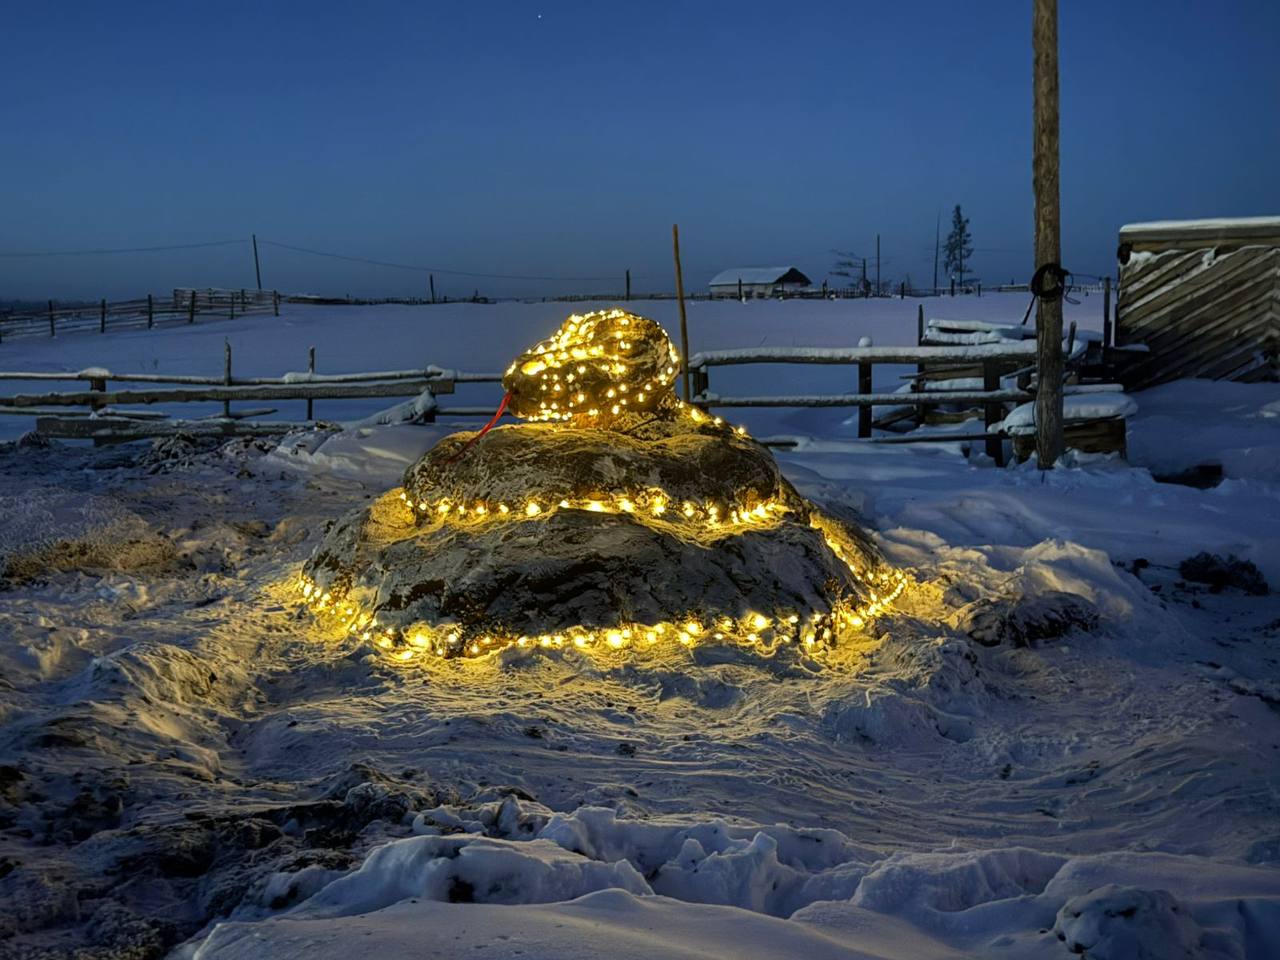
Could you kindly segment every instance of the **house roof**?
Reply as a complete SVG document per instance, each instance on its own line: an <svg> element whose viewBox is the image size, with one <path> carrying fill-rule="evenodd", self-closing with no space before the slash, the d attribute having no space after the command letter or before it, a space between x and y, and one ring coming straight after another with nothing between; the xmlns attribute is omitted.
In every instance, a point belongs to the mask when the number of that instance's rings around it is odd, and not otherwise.
<svg viewBox="0 0 1280 960"><path fill-rule="evenodd" d="M709 286L726 285L736 285L740 280L744 285L753 284L775 284L783 282L808 286L811 280L794 266L775 266L773 267L748 267L723 270L710 280Z"/></svg>

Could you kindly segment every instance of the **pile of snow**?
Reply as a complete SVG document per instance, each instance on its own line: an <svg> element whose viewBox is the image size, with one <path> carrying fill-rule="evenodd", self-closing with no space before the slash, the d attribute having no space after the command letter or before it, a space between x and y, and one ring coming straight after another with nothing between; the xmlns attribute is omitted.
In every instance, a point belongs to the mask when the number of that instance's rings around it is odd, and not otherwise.
<svg viewBox="0 0 1280 960"><path fill-rule="evenodd" d="M1068 424L1097 420L1126 418L1138 412L1138 403L1128 394L1108 392L1087 392L1066 395L1063 399L1063 423ZM1010 435L1035 433L1035 402L1028 402L1015 407L996 428Z"/></svg>

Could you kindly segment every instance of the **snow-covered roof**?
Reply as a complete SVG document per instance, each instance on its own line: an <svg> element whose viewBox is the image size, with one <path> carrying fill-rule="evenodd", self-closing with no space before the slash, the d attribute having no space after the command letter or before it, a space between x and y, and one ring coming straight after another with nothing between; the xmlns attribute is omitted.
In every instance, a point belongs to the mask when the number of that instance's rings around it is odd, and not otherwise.
<svg viewBox="0 0 1280 960"><path fill-rule="evenodd" d="M1172 233L1200 236L1230 235L1235 236L1272 236L1280 234L1280 216L1262 216L1239 218L1216 218L1193 220L1167 220L1127 224L1120 228L1121 241L1132 241L1162 237Z"/></svg>
<svg viewBox="0 0 1280 960"><path fill-rule="evenodd" d="M809 285L812 281L794 266L774 266L772 267L753 267L731 268L720 272L711 279L709 286L730 285L736 286L739 280L744 284L776 284L782 282Z"/></svg>

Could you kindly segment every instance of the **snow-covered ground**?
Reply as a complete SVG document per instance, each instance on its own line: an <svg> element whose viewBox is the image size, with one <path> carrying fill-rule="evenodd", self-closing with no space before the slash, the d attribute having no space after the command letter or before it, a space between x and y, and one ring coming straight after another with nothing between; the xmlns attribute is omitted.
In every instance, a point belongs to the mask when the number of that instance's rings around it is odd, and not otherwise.
<svg viewBox="0 0 1280 960"><path fill-rule="evenodd" d="M1280 589L1280 385L1182 383L1139 394L1129 436L1133 465L1094 459L1048 473L969 462L955 445L875 446L852 443L840 412L746 418L751 430L813 436L780 456L786 473L811 500L860 511L888 557L917 579L871 641L825 664L710 645L612 657L566 650L395 668L359 642L325 640L292 604L288 588L329 520L398 483L401 471L452 426L368 428L211 449L0 445L0 553L10 572L0 591L0 956L135 956L344 958L355 956L616 957L1271 957L1280 933L1280 599L1231 586L1220 590L1182 577L1178 563L1202 551L1248 559ZM313 342L324 373L419 364L494 370L562 320L561 304L306 310L169 331L4 343L0 369L220 372L222 336L230 336L247 374L296 370ZM914 302L698 304L690 313L692 348L913 342ZM927 315L1019 321L1023 297L926 302ZM1151 479L1214 459L1227 479L1207 491ZM805 368L804 392L838 389L849 370ZM766 367L712 372L761 392L759 377L797 374ZM636 304L673 329L672 304ZM1094 298L1074 308L1083 327L1101 308Z"/></svg>

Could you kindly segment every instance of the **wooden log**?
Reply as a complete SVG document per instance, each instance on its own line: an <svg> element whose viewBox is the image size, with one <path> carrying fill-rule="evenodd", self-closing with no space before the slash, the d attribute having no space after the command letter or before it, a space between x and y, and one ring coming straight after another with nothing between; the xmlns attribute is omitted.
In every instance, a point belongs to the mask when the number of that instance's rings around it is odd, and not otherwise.
<svg viewBox="0 0 1280 960"><path fill-rule="evenodd" d="M869 438L872 434L872 418L873 410L871 405L861 405L859 409L858 422L858 438ZM872 393L872 364L864 361L858 364L858 393L864 395Z"/></svg>
<svg viewBox="0 0 1280 960"><path fill-rule="evenodd" d="M1059 147L1058 0L1033 0L1032 29L1033 51L1033 178L1036 209L1036 265L1060 264ZM1062 348L1062 302L1060 297L1043 298L1039 299L1037 329L1039 384L1035 400L1037 462L1040 469L1051 469L1063 451Z"/></svg>
<svg viewBox="0 0 1280 960"><path fill-rule="evenodd" d="M254 436L283 435L301 428L302 424L285 422L236 420L232 419L140 421L128 418L97 418L41 417L37 419L36 432L43 436L70 439L89 439L99 442L123 442L131 440L170 436L181 433L202 436Z"/></svg>
<svg viewBox="0 0 1280 960"><path fill-rule="evenodd" d="M1103 329L1103 346L1110 346L1112 342L1111 294L1111 278L1108 276L1104 278L1103 309L1104 318Z"/></svg>
<svg viewBox="0 0 1280 960"><path fill-rule="evenodd" d="M394 380L431 380L438 385L433 388L436 393L452 393L454 382L500 382L502 378L500 374L445 371L439 368L429 368L422 370L384 371L309 376L306 382L288 377L244 378L233 379L233 384L239 386L279 385L304 382L316 384L380 382ZM224 378L173 374L134 374L109 372L106 379L121 382L131 382L225 386ZM0 380L65 381L87 381L95 377L89 372L55 373L42 371L0 371Z"/></svg>
<svg viewBox="0 0 1280 960"><path fill-rule="evenodd" d="M265 400L274 401L311 398L338 399L416 396L428 387L438 393L442 381L422 379L360 384L305 383L255 386L240 385L186 389L123 390L102 394L86 391L0 397L0 405L27 407L46 405L82 406L100 399L102 403L115 405L196 402L213 402L227 400Z"/></svg>
<svg viewBox="0 0 1280 960"><path fill-rule="evenodd" d="M676 289L679 307L681 338L681 372L683 392L683 398L687 403L690 399L689 355L687 322L679 244L678 224L673 224L672 230L673 240L673 251L675 266Z"/></svg>
<svg viewBox="0 0 1280 960"><path fill-rule="evenodd" d="M231 386L232 382L232 349L230 345L229 339L224 338L224 386ZM231 414L230 399L223 400L223 415L229 418Z"/></svg>
<svg viewBox="0 0 1280 960"><path fill-rule="evenodd" d="M999 391L1001 386L1000 369L994 361L987 361L983 366L983 381L984 390L994 393ZM989 401L984 404L984 424L988 433L992 433L992 427L1003 418L1003 407L999 402ZM989 436L986 440L986 454L1000 467L1004 467L1004 457L1003 440L997 436Z"/></svg>
<svg viewBox="0 0 1280 960"><path fill-rule="evenodd" d="M946 362L962 363L978 363L990 359L1004 359L1023 362L1037 355L1038 347L1032 340L1018 342L947 346L882 346L835 348L811 347L764 347L702 352L690 358L690 367L719 366L760 363L845 364L869 361L878 364L908 364Z"/></svg>
<svg viewBox="0 0 1280 960"><path fill-rule="evenodd" d="M699 399L699 405L710 408L721 407L846 407L866 405L883 406L915 405L922 406L951 403L981 404L990 401L1002 402L1007 401L1026 402L1035 398L1030 393L1014 389L1004 389L995 392L981 391L935 391L908 393L866 393L835 395L763 396L725 396L711 395Z"/></svg>

